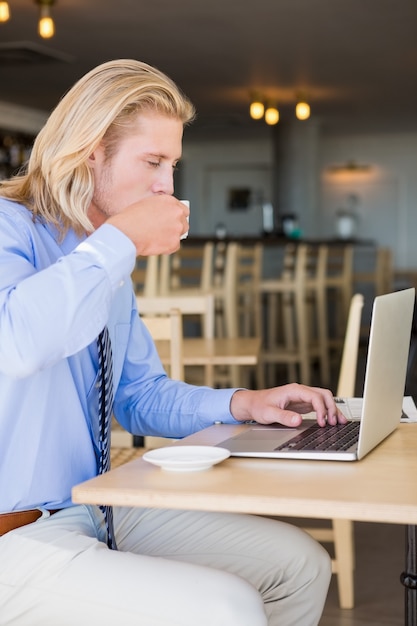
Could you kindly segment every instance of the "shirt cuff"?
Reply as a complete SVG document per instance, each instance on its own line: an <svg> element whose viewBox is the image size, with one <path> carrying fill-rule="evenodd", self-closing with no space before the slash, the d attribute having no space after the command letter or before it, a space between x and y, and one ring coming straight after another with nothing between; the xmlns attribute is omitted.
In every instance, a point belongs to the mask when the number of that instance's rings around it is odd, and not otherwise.
<svg viewBox="0 0 417 626"><path fill-rule="evenodd" d="M130 239L114 226L108 224L104 224L96 230L83 242L76 248L81 252L86 252L93 255L99 264L106 272L113 289L119 288L127 277L131 274L134 268L136 260L136 250L134 245Z"/></svg>
<svg viewBox="0 0 417 626"><path fill-rule="evenodd" d="M216 423L235 424L241 424L242 422L235 419L230 412L230 405L232 397L239 388L228 388L224 389L211 389L207 391L209 398L205 395L204 400L201 404L199 412L200 422L201 427L205 428ZM202 406L204 410L200 410Z"/></svg>

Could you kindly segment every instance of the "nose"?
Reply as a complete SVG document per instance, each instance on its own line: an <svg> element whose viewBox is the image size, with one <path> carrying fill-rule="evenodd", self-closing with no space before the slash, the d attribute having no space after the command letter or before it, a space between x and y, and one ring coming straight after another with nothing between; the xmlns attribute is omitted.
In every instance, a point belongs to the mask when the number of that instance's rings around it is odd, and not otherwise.
<svg viewBox="0 0 417 626"><path fill-rule="evenodd" d="M173 171L172 167L160 167L158 171L158 177L154 182L152 191L155 193L163 193L169 195L173 195L174 191L174 178Z"/></svg>

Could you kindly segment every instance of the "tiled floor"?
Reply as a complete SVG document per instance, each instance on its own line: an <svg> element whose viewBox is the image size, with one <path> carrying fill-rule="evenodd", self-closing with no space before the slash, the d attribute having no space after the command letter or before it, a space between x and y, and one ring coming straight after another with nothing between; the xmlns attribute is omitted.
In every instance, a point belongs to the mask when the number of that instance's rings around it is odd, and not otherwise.
<svg viewBox="0 0 417 626"><path fill-rule="evenodd" d="M111 447L111 468L113 469L129 461L133 460L139 456L143 455L143 448L123 447Z"/></svg>
<svg viewBox="0 0 417 626"><path fill-rule="evenodd" d="M325 607L320 626L404 626L404 602L405 594L400 581L400 575L405 567L405 530L403 526L365 523L355 523L356 564L355 577L355 608L351 610L341 610L338 605L336 577L333 576L327 602Z"/></svg>

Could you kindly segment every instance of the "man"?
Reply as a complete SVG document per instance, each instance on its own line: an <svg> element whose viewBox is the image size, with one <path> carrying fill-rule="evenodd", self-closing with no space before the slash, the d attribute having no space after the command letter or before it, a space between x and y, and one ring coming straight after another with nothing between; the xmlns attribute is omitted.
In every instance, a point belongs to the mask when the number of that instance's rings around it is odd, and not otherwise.
<svg viewBox="0 0 417 626"><path fill-rule="evenodd" d="M0 215L0 624L28 626L90 624L212 626L311 625L319 622L330 579L329 555L300 529L265 518L196 512L114 508L114 531L118 550L107 549L109 516L98 507L74 506L71 501L71 486L97 475L104 445L100 433L99 355L96 340L104 328L108 329L112 346L114 415L133 434L182 437L219 421L234 423L250 419L263 423L279 422L296 426L306 411L315 410L319 424L343 422L329 391L293 384L269 390L214 390L169 380L137 312L129 278L137 256L173 253L187 229L188 208L173 197L173 171L180 158L183 127L192 120L195 110L170 79L152 67L130 59L104 63L83 77L63 98L36 139L26 172L0 185Z"/></svg>

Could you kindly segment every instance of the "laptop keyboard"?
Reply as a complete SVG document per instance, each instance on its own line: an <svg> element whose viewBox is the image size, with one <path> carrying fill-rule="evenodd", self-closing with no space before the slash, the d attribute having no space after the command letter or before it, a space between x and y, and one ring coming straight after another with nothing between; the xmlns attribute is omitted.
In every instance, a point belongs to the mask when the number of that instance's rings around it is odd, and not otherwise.
<svg viewBox="0 0 417 626"><path fill-rule="evenodd" d="M276 450L290 450L323 451L327 450L332 451L345 451L357 443L359 434L359 422L349 422L346 424L340 424L332 426L321 427L315 424L298 434L288 441L276 448Z"/></svg>

